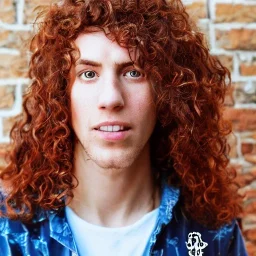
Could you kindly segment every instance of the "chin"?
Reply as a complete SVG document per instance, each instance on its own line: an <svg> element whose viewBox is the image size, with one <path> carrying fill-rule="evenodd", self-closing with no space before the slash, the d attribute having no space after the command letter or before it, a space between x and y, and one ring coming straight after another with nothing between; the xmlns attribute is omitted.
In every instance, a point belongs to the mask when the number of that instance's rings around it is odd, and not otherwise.
<svg viewBox="0 0 256 256"><path fill-rule="evenodd" d="M125 169L131 167L135 162L138 157L139 153L140 152L134 151L130 151L120 150L114 151L116 150L107 150L107 151L96 154L89 154L90 159L97 165L103 169L117 169L115 170Z"/></svg>
<svg viewBox="0 0 256 256"><path fill-rule="evenodd" d="M113 156L109 158L99 158L94 160L92 159L97 165L103 169L124 169L129 167L134 163L134 159L131 159L123 156L121 157L113 157Z"/></svg>
<svg viewBox="0 0 256 256"><path fill-rule="evenodd" d="M83 147L84 151L86 154L88 159L89 159L96 165L101 168L104 172L108 170L112 170L121 171L122 169L126 169L131 167L137 163L144 159L147 154L148 150L148 148L145 144L143 148L142 144L141 144L136 147L124 148L121 149L107 148L98 147L90 148Z"/></svg>

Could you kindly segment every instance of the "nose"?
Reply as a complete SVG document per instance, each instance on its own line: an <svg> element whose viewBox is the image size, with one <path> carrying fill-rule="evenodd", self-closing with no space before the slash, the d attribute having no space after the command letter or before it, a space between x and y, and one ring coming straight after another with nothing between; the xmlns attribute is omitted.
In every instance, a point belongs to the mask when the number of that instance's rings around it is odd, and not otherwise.
<svg viewBox="0 0 256 256"><path fill-rule="evenodd" d="M123 108L124 106L123 88L122 87L121 81L113 75L105 76L102 80L102 86L100 86L100 89L98 101L98 108L100 109L115 110L119 110Z"/></svg>

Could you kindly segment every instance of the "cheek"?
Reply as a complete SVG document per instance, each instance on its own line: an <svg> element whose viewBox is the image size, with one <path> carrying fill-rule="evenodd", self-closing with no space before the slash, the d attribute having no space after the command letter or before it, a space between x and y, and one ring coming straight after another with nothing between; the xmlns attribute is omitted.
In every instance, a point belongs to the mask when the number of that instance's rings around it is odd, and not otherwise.
<svg viewBox="0 0 256 256"><path fill-rule="evenodd" d="M146 92L139 97L138 102L139 105L142 110L146 113L150 113L153 116L156 111L155 104L152 93L150 90L147 90Z"/></svg>
<svg viewBox="0 0 256 256"><path fill-rule="evenodd" d="M93 104L92 99L93 101L94 96L93 91L87 89L86 86L84 86L78 83L74 83L73 87L72 87L70 96L71 100L71 108L76 111L80 110L81 109L88 109L88 106Z"/></svg>
<svg viewBox="0 0 256 256"><path fill-rule="evenodd" d="M137 95L137 96L138 97L134 98L133 105L135 108L134 107L134 112L135 116L141 120L142 120L148 124L149 125L154 125L156 121L156 109L153 98L151 93L147 92L147 93L141 95Z"/></svg>
<svg viewBox="0 0 256 256"><path fill-rule="evenodd" d="M86 123L87 118L88 120L89 113L88 109L90 109L91 102L89 101L92 99L85 96L89 94L87 94L80 90L74 87L73 88L70 95L71 99L71 111L72 121L73 127L74 127L81 123L82 124Z"/></svg>
<svg viewBox="0 0 256 256"><path fill-rule="evenodd" d="M72 90L71 95L71 107L72 121L78 117L79 115L80 109L82 109L81 102L82 102L80 98L81 97L78 97L75 90Z"/></svg>

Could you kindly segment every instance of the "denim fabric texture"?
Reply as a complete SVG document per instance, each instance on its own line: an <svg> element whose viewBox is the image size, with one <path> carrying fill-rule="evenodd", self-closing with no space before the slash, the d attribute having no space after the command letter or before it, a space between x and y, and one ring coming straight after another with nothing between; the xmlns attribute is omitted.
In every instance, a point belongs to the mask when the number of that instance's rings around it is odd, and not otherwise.
<svg viewBox="0 0 256 256"><path fill-rule="evenodd" d="M149 251L149 255L154 256L204 256L245 256L247 255L242 236L236 221L235 220L230 224L224 226L217 230L211 230L206 228L192 220L187 220L180 210L179 203L179 189L174 188L163 184L161 201L158 219L154 230L148 243ZM66 218L64 209L58 212L39 210L33 219L32 223L27 224L5 218L0 218L0 256L70 256L79 255L68 223Z"/></svg>

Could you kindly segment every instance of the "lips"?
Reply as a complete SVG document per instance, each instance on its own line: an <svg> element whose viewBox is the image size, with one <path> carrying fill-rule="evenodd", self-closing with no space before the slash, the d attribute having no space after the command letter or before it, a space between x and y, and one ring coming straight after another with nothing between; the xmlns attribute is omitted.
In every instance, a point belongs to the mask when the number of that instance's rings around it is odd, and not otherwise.
<svg viewBox="0 0 256 256"><path fill-rule="evenodd" d="M93 128L96 133L96 137L97 136L104 141L109 142L117 142L124 141L131 136L131 132L130 132L132 128L130 124L128 123L116 121L112 122L104 122L99 124Z"/></svg>

